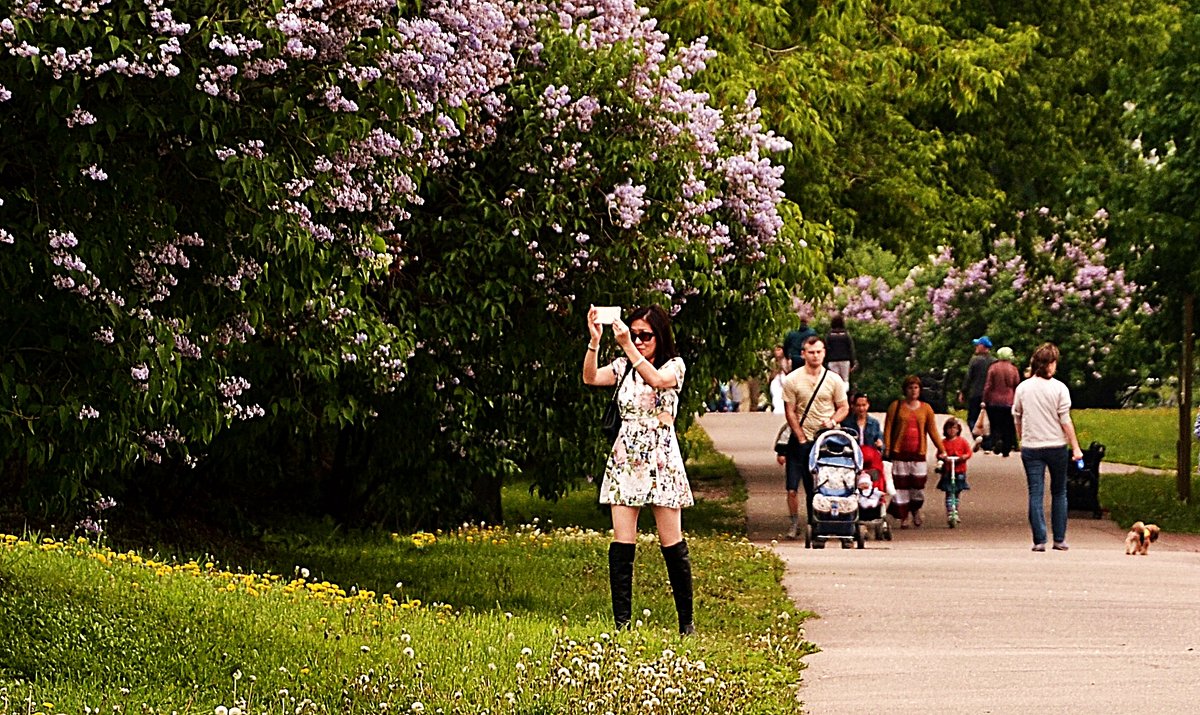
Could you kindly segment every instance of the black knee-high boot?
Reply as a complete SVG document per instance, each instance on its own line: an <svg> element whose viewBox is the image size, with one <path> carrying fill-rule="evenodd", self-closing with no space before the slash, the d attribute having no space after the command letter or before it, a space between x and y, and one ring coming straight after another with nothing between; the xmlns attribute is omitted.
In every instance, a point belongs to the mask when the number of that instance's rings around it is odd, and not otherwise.
<svg viewBox="0 0 1200 715"><path fill-rule="evenodd" d="M687 635L694 633L693 612L693 592L692 573L688 546L685 540L678 543L661 549L666 565L678 616L680 634Z"/></svg>
<svg viewBox="0 0 1200 715"><path fill-rule="evenodd" d="M613 614L617 630L627 628L631 620L632 608L632 583L636 544L614 542L609 545L609 567L610 585Z"/></svg>

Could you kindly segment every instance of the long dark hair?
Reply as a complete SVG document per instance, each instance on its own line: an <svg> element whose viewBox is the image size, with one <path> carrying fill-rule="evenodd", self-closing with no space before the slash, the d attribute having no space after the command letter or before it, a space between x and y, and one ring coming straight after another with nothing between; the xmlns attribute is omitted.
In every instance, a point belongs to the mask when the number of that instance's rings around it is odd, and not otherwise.
<svg viewBox="0 0 1200 715"><path fill-rule="evenodd" d="M645 320L650 326L656 340L654 358L652 363L656 368L660 367L667 361L678 356L678 354L673 336L669 314L661 306L653 305L636 308L629 316L628 321L629 326L636 320Z"/></svg>

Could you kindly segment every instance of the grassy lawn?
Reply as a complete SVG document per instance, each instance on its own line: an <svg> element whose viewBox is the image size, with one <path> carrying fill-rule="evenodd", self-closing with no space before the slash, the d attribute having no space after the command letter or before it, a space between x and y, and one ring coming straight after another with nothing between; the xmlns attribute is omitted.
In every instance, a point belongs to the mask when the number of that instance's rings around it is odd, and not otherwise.
<svg viewBox="0 0 1200 715"><path fill-rule="evenodd" d="M1107 446L1106 461L1130 464L1157 469L1174 470L1176 465L1176 448L1178 411L1173 408L1149 408L1144 409L1110 410L1073 410L1072 415L1080 441L1085 448L1093 441L1098 441ZM1197 445L1193 444L1192 464L1196 465Z"/></svg>
<svg viewBox="0 0 1200 715"><path fill-rule="evenodd" d="M83 541L0 536L0 715L103 712L184 713L567 713L644 711L648 713L795 713L802 658L813 650L800 631L804 618L779 587L783 565L773 554L721 529L742 523L743 494L720 457L697 452L700 491L715 495L684 517L694 561L698 636L682 639L676 634L674 608L658 544L648 535L638 547L634 597L638 626L624 633L611 632L606 566L607 534L591 488L554 504L533 502L519 485L505 495L507 509L521 518L504 527L467 526L450 532L408 534L308 535L274 541L261 558L275 567L254 573L235 564L121 552Z"/></svg>
<svg viewBox="0 0 1200 715"><path fill-rule="evenodd" d="M1189 505L1177 500L1175 472L1175 452L1178 412L1173 408L1122 410L1077 410L1072 413L1081 442L1085 447L1094 440L1106 445L1106 461L1130 464L1166 471L1170 474L1137 473L1125 475L1107 474L1101 478L1100 500L1115 521L1125 528L1137 520L1156 523L1169 533L1200 533L1200 484L1193 478L1194 503ZM1193 444L1191 474L1195 474L1198 446Z"/></svg>
<svg viewBox="0 0 1200 715"><path fill-rule="evenodd" d="M1189 505L1178 500L1174 475L1139 473L1123 475L1106 475L1102 477L1100 487L1100 500L1114 521L1126 528L1137 520L1157 524L1168 533L1200 533L1200 483L1193 477L1193 503Z"/></svg>

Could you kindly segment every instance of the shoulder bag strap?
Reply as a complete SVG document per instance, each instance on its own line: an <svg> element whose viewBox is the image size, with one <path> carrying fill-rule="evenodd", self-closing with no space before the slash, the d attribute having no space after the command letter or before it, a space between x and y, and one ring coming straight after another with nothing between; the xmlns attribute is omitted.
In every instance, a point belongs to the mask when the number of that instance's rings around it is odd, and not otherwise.
<svg viewBox="0 0 1200 715"><path fill-rule="evenodd" d="M622 376L621 380L618 381L611 398L611 402L615 405L616 404L619 391L625 380L631 372L631 366L630 361L626 357L626 368Z"/></svg>
<svg viewBox="0 0 1200 715"><path fill-rule="evenodd" d="M803 434L804 428L804 422L818 393L828 371L825 367L818 382L810 396L810 398L799 421L802 434L797 437L798 438L806 436Z"/></svg>
<svg viewBox="0 0 1200 715"><path fill-rule="evenodd" d="M889 407L888 415L892 418L889 432L886 439L885 450L890 451L892 445L897 443L898 434L901 416L900 409L903 409L903 405L902 400L898 399L893 401Z"/></svg>

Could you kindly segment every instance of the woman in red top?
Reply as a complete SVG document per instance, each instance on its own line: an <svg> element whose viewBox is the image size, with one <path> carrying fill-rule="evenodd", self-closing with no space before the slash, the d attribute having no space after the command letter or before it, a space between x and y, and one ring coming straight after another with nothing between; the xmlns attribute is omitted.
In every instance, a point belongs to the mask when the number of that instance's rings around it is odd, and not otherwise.
<svg viewBox="0 0 1200 715"><path fill-rule="evenodd" d="M922 525L920 510L924 502L924 490L927 480L926 437L932 439L937 449L938 458L944 457L944 447L936 426L935 415L931 406L920 400L921 384L919 378L910 375L902 381L904 398L893 401L888 409L884 428L886 453L893 465L893 478L896 492L888 511L900 521L900 528L907 528L906 522L910 513L915 527Z"/></svg>

